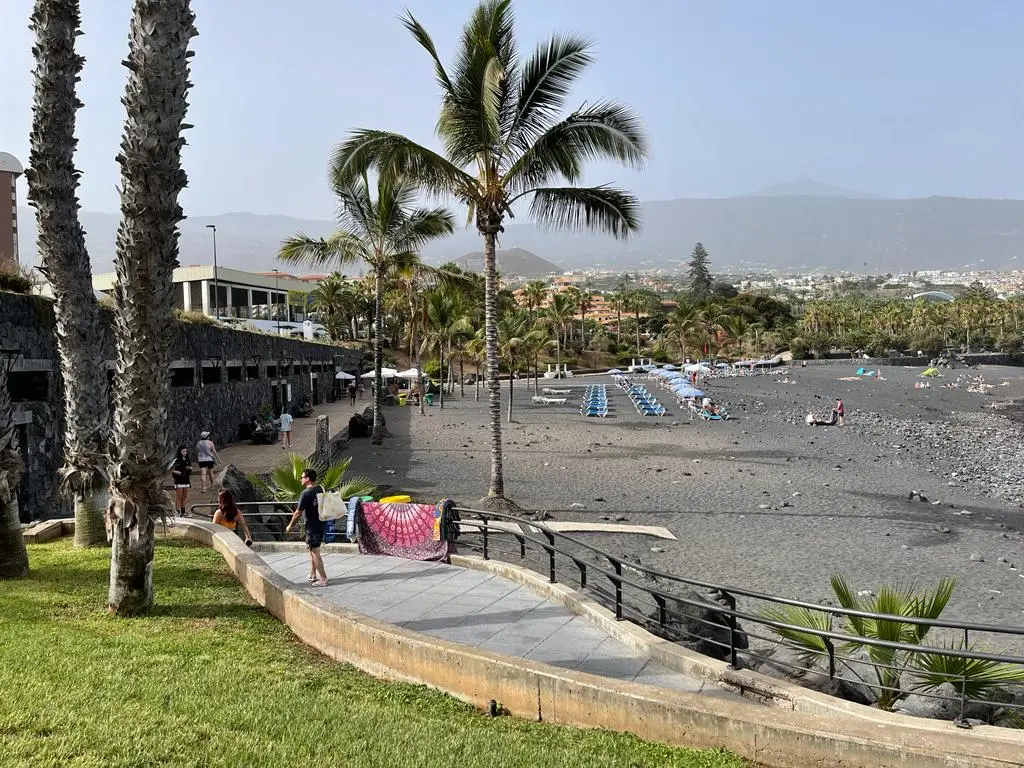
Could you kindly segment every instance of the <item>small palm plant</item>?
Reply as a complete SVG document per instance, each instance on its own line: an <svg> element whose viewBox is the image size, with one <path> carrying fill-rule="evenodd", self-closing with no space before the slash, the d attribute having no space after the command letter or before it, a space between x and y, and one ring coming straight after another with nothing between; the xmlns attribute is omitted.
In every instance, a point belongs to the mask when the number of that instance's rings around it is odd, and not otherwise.
<svg viewBox="0 0 1024 768"><path fill-rule="evenodd" d="M933 590L921 590L912 584L881 587L876 595L862 597L852 589L840 574L832 574L830 584L840 605L846 610L894 616L898 618L887 619L852 616L844 616L844 632L864 639L845 643L839 650L840 654L863 650L867 653L875 674L879 708L890 710L902 694L901 677L916 655L902 648L874 645L875 641L919 646L931 628L928 624L917 623L914 619L937 619L946 607L955 587L955 579L943 578ZM780 606L765 613L766 618L788 625L808 628L808 633L790 629L774 629L777 633L800 649L805 656L815 657L826 652L825 642L817 632L830 631L831 617L826 613L793 606Z"/></svg>
<svg viewBox="0 0 1024 768"><path fill-rule="evenodd" d="M302 482L303 473L308 469L316 470L318 478L317 483L327 492L337 492L343 497L371 495L376 491L376 486L365 476L346 477L346 473L351 461L351 456L327 465L308 459L298 454L292 454L270 473L269 481L258 477L255 483L275 501L294 503L304 489Z"/></svg>
<svg viewBox="0 0 1024 768"><path fill-rule="evenodd" d="M935 653L917 653L912 674L917 679L913 687L915 691L931 691L945 684L952 686L960 698L967 700L978 700L990 697L995 690L1005 685L1024 682L1024 667L986 659L971 658L963 655L950 655ZM961 642L945 644L941 647L947 651L971 653L976 649L972 646L966 646Z"/></svg>

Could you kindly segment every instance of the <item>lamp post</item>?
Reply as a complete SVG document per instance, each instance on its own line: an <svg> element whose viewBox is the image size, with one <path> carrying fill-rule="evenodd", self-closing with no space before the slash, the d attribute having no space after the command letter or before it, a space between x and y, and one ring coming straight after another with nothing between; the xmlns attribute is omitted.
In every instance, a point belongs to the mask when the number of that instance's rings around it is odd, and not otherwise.
<svg viewBox="0 0 1024 768"><path fill-rule="evenodd" d="M275 314L277 321L277 334L280 338L281 323L279 310L274 306L276 302L271 302L274 307ZM279 294L279 269L275 268L274 270L275 276L275 294Z"/></svg>
<svg viewBox="0 0 1024 768"><path fill-rule="evenodd" d="M215 224L209 224L205 227L212 230L213 238L213 258L214 280L214 318L219 320L219 292L218 271L217 248L216 232L217 228Z"/></svg>

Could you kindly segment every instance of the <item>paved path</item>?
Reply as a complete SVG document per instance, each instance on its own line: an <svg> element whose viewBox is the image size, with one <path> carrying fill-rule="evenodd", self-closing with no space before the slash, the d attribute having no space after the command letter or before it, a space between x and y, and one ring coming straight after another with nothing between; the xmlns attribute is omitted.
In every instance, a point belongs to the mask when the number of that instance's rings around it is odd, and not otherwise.
<svg viewBox="0 0 1024 768"><path fill-rule="evenodd" d="M305 577L309 569L307 553L260 553L265 562L287 579L343 607L407 629L497 653L529 659L558 667L676 690L746 701L731 693L663 667L611 637L584 618L518 584L499 576L444 564L420 562L391 557L350 554L323 554L330 585L325 588L308 587Z"/></svg>

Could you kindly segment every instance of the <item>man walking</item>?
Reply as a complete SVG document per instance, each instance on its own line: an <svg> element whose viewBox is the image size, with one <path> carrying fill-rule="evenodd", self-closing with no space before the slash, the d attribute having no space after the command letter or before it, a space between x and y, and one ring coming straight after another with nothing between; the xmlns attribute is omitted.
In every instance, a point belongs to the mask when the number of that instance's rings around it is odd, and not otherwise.
<svg viewBox="0 0 1024 768"><path fill-rule="evenodd" d="M282 449L287 449L291 447L291 436L293 421L293 417L285 407L280 416L280 429L282 440Z"/></svg>
<svg viewBox="0 0 1024 768"><path fill-rule="evenodd" d="M315 587L324 587L328 585L327 577L320 550L326 525L319 517L318 495L323 493L322 487L317 484L317 471L311 468L304 471L301 478L304 487L293 515L284 532L289 533L300 516L305 514L306 542L310 557L311 570L306 579Z"/></svg>

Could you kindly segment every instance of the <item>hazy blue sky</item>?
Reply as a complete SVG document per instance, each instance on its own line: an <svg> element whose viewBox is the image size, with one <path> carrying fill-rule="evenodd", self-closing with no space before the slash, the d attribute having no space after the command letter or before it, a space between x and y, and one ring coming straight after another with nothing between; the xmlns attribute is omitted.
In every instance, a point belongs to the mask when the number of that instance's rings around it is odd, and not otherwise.
<svg viewBox="0 0 1024 768"><path fill-rule="evenodd" d="M649 125L653 152L649 168L641 174L597 166L587 181L614 181L632 187L643 200L738 195L800 177L893 197L944 195L1024 198L1024 45L1024 2L1017 0L865 0L855 3L803 0L521 0L516 3L520 40L528 48L553 31L575 31L596 41L598 60L575 93L578 101L613 97L629 102ZM391 128L430 143L437 110L437 93L426 57L396 20L403 4L389 0L193 0L200 36L196 39L186 164L191 183L182 200L188 215L242 211L328 218L333 206L324 180L327 151L353 127ZM80 94L86 106L79 114L79 167L83 169L82 203L87 210L116 211L117 151L123 114L120 102L130 0L84 0L81 50L87 58ZM27 160L31 89L31 36L26 27L32 0L3 0L0 28L0 148ZM407 0L447 60L474 0Z"/></svg>

